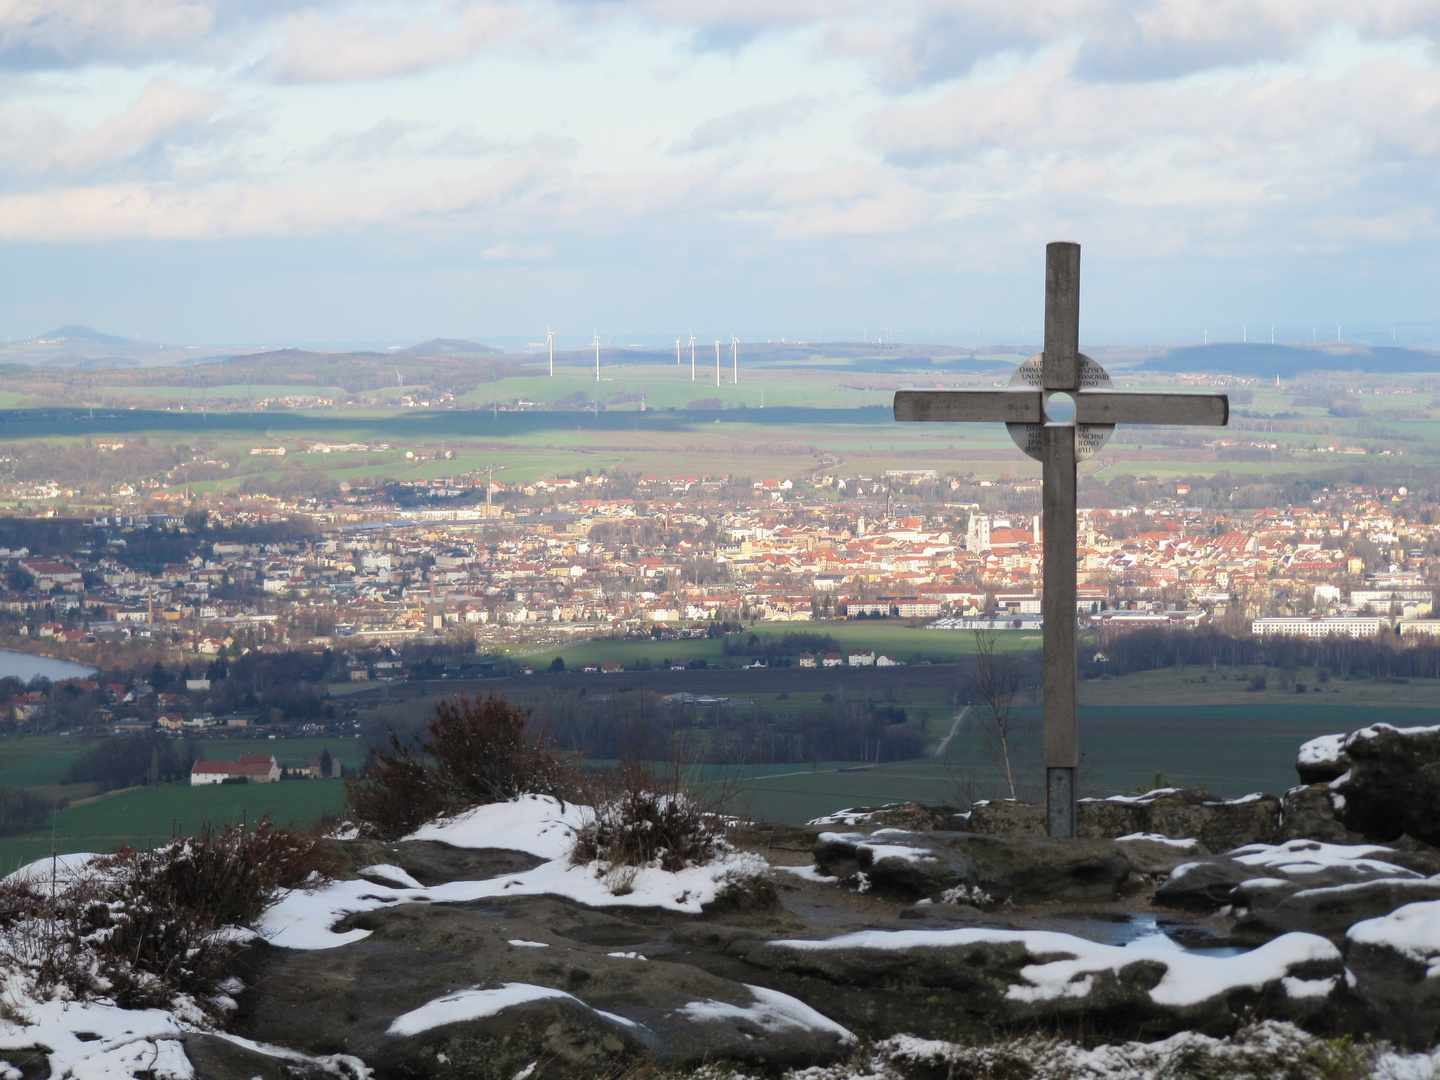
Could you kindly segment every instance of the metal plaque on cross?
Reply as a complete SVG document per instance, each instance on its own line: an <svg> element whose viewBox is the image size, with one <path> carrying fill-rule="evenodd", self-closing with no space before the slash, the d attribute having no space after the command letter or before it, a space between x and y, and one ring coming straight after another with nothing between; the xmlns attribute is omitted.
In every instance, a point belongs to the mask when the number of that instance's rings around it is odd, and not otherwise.
<svg viewBox="0 0 1440 1080"><path fill-rule="evenodd" d="M1077 559L1076 493L1077 463L1102 448L1117 423L1220 426L1228 424L1228 397L1218 394L1119 391L1101 366L1078 351L1080 245L1060 242L1047 245L1044 350L1022 364L1005 388L986 390L901 390L894 397L894 414L897 421L1003 422L1019 448L1042 465L1042 552L1044 569L1042 590L1044 751L1049 835L1076 836L1075 771L1079 761L1076 697Z"/></svg>

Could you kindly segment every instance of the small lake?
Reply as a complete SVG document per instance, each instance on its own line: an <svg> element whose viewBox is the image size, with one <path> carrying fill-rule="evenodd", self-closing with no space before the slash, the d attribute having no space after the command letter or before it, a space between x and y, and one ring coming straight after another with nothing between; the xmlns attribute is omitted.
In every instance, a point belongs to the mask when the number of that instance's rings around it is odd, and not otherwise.
<svg viewBox="0 0 1440 1080"><path fill-rule="evenodd" d="M12 676L26 682L40 674L53 681L91 676L96 673L97 669L69 661L37 656L12 650L0 649L0 678Z"/></svg>

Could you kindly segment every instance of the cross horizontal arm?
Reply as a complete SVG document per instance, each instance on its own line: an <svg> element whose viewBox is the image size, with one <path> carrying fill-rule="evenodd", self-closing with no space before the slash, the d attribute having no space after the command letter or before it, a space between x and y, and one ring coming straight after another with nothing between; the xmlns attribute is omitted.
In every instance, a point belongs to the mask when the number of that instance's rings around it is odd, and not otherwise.
<svg viewBox="0 0 1440 1080"><path fill-rule="evenodd" d="M1228 423L1229 405L1227 395L1175 393L1142 393L1095 389L1083 390L1076 395L1076 424L1114 424L1118 423L1159 425L1224 426Z"/></svg>
<svg viewBox="0 0 1440 1080"><path fill-rule="evenodd" d="M986 390L897 390L894 399L894 416L897 421L925 421L1039 423L1043 421L1041 393L1037 390L1026 388Z"/></svg>

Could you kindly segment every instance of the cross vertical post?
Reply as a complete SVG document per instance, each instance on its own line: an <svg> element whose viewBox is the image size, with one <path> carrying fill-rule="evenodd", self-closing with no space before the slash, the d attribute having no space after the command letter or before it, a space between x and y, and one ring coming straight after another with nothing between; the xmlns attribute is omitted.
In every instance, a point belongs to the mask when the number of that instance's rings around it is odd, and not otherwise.
<svg viewBox="0 0 1440 1080"><path fill-rule="evenodd" d="M1043 756L1046 778L1047 826L1049 836L1076 836L1075 775L1078 762L1076 639L1077 597L1076 543L1077 429L1072 422L1057 423L1046 416L1041 436L1042 478L1042 546L1044 565L1042 612L1044 626L1043 669ZM1045 333L1042 366L1042 391L1076 394L1080 384L1078 342L1080 246L1073 243L1057 242L1046 245Z"/></svg>

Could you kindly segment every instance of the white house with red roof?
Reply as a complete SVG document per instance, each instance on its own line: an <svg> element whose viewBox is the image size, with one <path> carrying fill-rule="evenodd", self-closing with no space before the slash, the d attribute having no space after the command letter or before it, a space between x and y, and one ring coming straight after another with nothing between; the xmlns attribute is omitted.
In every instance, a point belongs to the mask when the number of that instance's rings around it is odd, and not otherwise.
<svg viewBox="0 0 1440 1080"><path fill-rule="evenodd" d="M190 778L191 787L212 784L219 784L227 780L242 779L252 783L277 782L280 778L281 770L274 756L267 754L242 754L238 761L197 760L192 767Z"/></svg>

